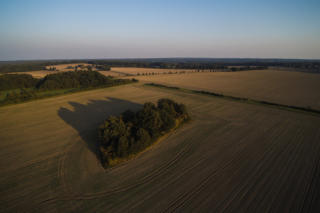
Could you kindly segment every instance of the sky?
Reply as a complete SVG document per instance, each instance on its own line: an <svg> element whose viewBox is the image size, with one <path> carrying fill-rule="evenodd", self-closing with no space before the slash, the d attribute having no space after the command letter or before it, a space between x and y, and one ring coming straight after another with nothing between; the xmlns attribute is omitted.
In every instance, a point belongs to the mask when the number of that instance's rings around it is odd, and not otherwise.
<svg viewBox="0 0 320 213"><path fill-rule="evenodd" d="M0 0L0 61L7 60L51 59L114 58L147 58L180 57L244 58L287 58L320 59L320 0L314 0L151 0L29 0Z"/></svg>

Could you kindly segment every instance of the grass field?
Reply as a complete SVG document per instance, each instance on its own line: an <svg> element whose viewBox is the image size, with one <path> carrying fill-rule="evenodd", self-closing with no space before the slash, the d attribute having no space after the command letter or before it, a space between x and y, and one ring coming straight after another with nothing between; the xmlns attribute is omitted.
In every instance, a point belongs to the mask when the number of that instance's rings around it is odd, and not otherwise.
<svg viewBox="0 0 320 213"><path fill-rule="evenodd" d="M183 212L195 211L200 212L319 212L320 194L319 190L320 178L319 160L320 156L320 117L311 115L225 100L204 95L144 86L137 84L82 92L0 108L0 185L1 199L0 212L170 212L174 211ZM166 97L186 104L193 120L135 159L105 171L98 160L96 153L97 126L109 115L116 115L127 109L138 110L144 102L157 100ZM179 83L180 78L175 80Z"/></svg>
<svg viewBox="0 0 320 213"><path fill-rule="evenodd" d="M273 102L304 107L310 107L316 109L320 109L320 82L320 75L307 73L269 70L262 70L258 71L226 72L202 73L198 73L175 75L139 76L135 78L145 82L151 82L191 89L215 92L233 96L249 98Z"/></svg>

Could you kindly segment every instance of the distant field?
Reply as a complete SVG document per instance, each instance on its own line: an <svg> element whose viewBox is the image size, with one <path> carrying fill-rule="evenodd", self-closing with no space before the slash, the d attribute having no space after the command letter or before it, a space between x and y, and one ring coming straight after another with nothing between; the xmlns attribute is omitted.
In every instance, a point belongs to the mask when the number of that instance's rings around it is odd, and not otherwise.
<svg viewBox="0 0 320 213"><path fill-rule="evenodd" d="M29 71L25 72L9 73L12 74L27 74L31 75L35 78L42 78L49 74L52 74L62 72L60 71L53 71L42 70L38 71Z"/></svg>
<svg viewBox="0 0 320 213"><path fill-rule="evenodd" d="M151 82L174 86L191 89L211 91L228 95L243 97L291 105L320 109L320 75L307 73L269 70L261 70L259 71L224 72L204 73L198 73L175 75L140 76L136 78L142 81Z"/></svg>
<svg viewBox="0 0 320 213"><path fill-rule="evenodd" d="M46 66L47 69L52 68L50 67L54 67L58 70L51 70L53 71L48 70L31 71L21 72L15 73L18 74L29 74L36 78L42 78L49 74L52 74L61 72L74 71L74 68L67 68L71 66L74 67L79 65L88 66L91 64L81 63L77 63L75 64L62 64L58 65ZM101 71L102 73L103 75L105 71ZM96 70L94 67L92 70ZM86 70L86 68L82 68L85 70ZM79 69L81 69L80 67Z"/></svg>
<svg viewBox="0 0 320 213"><path fill-rule="evenodd" d="M126 74L132 75L136 75L141 74L139 75L148 74L161 74L176 73L176 72L180 73L184 72L188 72L190 73L195 71L196 70L184 69L171 69L145 68L127 67L113 67L112 66L111 71L120 75L123 76L128 75Z"/></svg>
<svg viewBox="0 0 320 213"><path fill-rule="evenodd" d="M48 69L51 67L55 67L57 70L62 71L72 71L75 69L71 68L68 67L74 67L79 65L86 66L91 66L90 64L82 63L77 63L75 64L60 64L58 65L46 66L47 70Z"/></svg>
<svg viewBox="0 0 320 213"><path fill-rule="evenodd" d="M223 212L285 212L319 212L320 195L319 191L320 177L319 163L320 153L320 117L261 106L235 102L203 95L143 86L138 84L89 91L51 98L0 108L0 183L1 199L0 212L162 212ZM97 126L109 115L116 115L127 109L138 110L144 102L157 100L166 97L186 104L193 120L137 158L109 170L104 170L97 159L95 146ZM193 76L199 84L202 74L178 76ZM174 78L179 84L180 78Z"/></svg>
<svg viewBox="0 0 320 213"><path fill-rule="evenodd" d="M129 75L136 75L141 74L139 75L148 74L160 74L177 73L175 72L182 73L186 72L190 73L196 71L194 70L174 69L165 69L145 68L125 67L112 67L110 71L97 71L106 76L121 77L123 77ZM47 70L51 67L56 67L57 71L42 70L36 71L32 71L22 72L25 74L29 74L36 78L42 78L49 74L50 74L69 71L74 71L74 69L67 69L68 66L72 66L81 65L79 64L61 64L63 65L47 66ZM90 64L86 64L82 63L82 65L86 66ZM94 67L93 70L97 70ZM16 74L20 74L22 73L18 73Z"/></svg>

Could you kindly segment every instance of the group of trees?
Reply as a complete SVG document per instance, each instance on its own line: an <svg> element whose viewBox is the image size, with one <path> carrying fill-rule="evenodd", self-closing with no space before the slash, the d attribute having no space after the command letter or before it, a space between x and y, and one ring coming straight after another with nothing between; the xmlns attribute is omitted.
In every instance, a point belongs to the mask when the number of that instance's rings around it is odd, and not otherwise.
<svg viewBox="0 0 320 213"><path fill-rule="evenodd" d="M196 58L160 58L158 59L130 59L108 60L98 60L90 61L87 63L102 64L110 67L114 66L129 67L156 68L173 69L182 69L205 70L231 70L227 67L234 66L240 66L243 68L234 68L230 71L243 71L244 69L249 70L254 69L251 67L255 67L259 69L267 69L268 67L272 67L287 68L299 71L312 72L316 72L320 73L320 60L308 60L286 59L242 59L232 58L228 59Z"/></svg>
<svg viewBox="0 0 320 213"><path fill-rule="evenodd" d="M52 66L48 67L50 68L44 67L43 70L53 71L57 71L56 67Z"/></svg>
<svg viewBox="0 0 320 213"><path fill-rule="evenodd" d="M4 75L0 75L0 91L3 90L10 90L20 88L31 88L36 86L38 82L39 81L31 76L32 75L26 74L2 74Z"/></svg>
<svg viewBox="0 0 320 213"><path fill-rule="evenodd" d="M210 69L206 69L202 70L203 69L197 69L197 70L179 71L160 72L149 72L133 74L126 74L132 76L138 75L137 76L157 75L166 74L185 74L197 72L221 72L221 70ZM252 70L261 70L268 69L265 67L233 67L223 70L225 72L243 71Z"/></svg>
<svg viewBox="0 0 320 213"><path fill-rule="evenodd" d="M241 66L237 67L233 67L229 68L232 72L238 71L242 71L255 70L261 70L268 69L268 67L264 66L250 66L252 67L248 66Z"/></svg>
<svg viewBox="0 0 320 213"><path fill-rule="evenodd" d="M106 68L114 66L125 67L131 67L148 68L152 68L173 69L202 69L200 70L209 69L227 69L227 66L219 64L212 63L194 62L190 63L182 62L153 62L146 59L147 60L136 60L138 61L130 60L106 60L88 61L89 64L93 64L97 66L103 66ZM103 69L106 70L110 70L108 69Z"/></svg>
<svg viewBox="0 0 320 213"><path fill-rule="evenodd" d="M108 65L109 64L103 61L88 61L87 63L92 65L93 66L98 70L102 70L107 71L111 69L112 68Z"/></svg>
<svg viewBox="0 0 320 213"><path fill-rule="evenodd" d="M34 99L38 97L37 93L35 90L22 88L18 90L14 90L7 93L6 96L5 100L2 101L2 104L15 103L19 103L25 101ZM1 105L1 101L0 103Z"/></svg>
<svg viewBox="0 0 320 213"><path fill-rule="evenodd" d="M105 86L113 86L125 83L131 82L133 80L123 79L116 79L112 77L108 77L103 75L98 72L94 71L89 72L87 71L82 71L74 72L70 71L60 73L50 74L46 76L42 79L37 79L28 74L6 74L0 75L0 90L9 90L23 88L31 88L49 90L61 89L74 88L83 88Z"/></svg>
<svg viewBox="0 0 320 213"><path fill-rule="evenodd" d="M95 71L87 72L89 71L81 71L75 72L71 71L69 72L65 72L53 74L48 75L42 79L34 79L31 75L23 74L8 74L0 75L0 89L6 96L0 100L0 104L16 103L37 98L39 98L41 91L44 95L46 91L51 91L65 89L72 89L72 91L83 89L93 88L100 87L109 87L128 83L138 81L134 79L116 79L112 77L107 77Z"/></svg>
<svg viewBox="0 0 320 213"><path fill-rule="evenodd" d="M172 129L177 127L182 123L188 120L189 116L185 105L177 103L169 99L159 99L157 105L149 102L144 104L142 109L136 112L130 111L131 110L126 111L119 116L111 116L99 127L100 149L102 159L102 162L105 167L113 165L119 160L127 158L142 151L156 141L161 136L167 133Z"/></svg>
<svg viewBox="0 0 320 213"><path fill-rule="evenodd" d="M52 90L56 89L77 88L84 88L104 86L113 86L125 83L128 83L132 80L124 79L115 79L111 77L107 77L95 71L79 71L75 72L71 71L69 72L65 72L47 75L47 76L38 82L37 87L39 89L43 89Z"/></svg>

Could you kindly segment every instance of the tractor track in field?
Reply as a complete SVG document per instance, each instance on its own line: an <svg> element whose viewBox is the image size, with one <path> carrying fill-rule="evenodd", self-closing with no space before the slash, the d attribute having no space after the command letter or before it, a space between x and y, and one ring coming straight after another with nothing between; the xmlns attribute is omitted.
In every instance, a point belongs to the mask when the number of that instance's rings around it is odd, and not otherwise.
<svg viewBox="0 0 320 213"><path fill-rule="evenodd" d="M67 195L69 196L51 198L41 201L40 204L46 203L50 203L58 201L84 200L88 200L108 196L126 191L151 182L158 177L164 174L174 165L181 159L183 158L188 151L192 148L192 144L188 143L176 154L174 158L167 161L163 165L147 175L134 184L112 189L107 190L94 193L78 194L74 193L65 181L65 162L68 153L76 143L73 144L70 144L60 159L59 162L58 176L63 186L64 191L71 194L71 196Z"/></svg>
<svg viewBox="0 0 320 213"><path fill-rule="evenodd" d="M244 157L246 152L246 148L250 146L252 144L245 144L245 139L241 142L246 145L242 148L242 149L235 153L233 158L225 164L219 166L216 170L212 171L209 175L204 178L195 186L190 190L184 193L183 193L174 200L169 205L163 212L175 212L182 208L184 206L198 194L203 190L204 190L206 185L219 173L223 173L223 171L231 168L235 163L240 161ZM268 154L272 153L276 144L276 140L271 144L270 144L268 148L260 158L254 167L259 168L262 164L262 162L265 162ZM235 194L234 197L237 197L237 194L242 190L236 190L238 191L231 194ZM258 168L255 173L259 173L259 169ZM276 133L281 134L281 130ZM243 185L242 189L246 188Z"/></svg>

